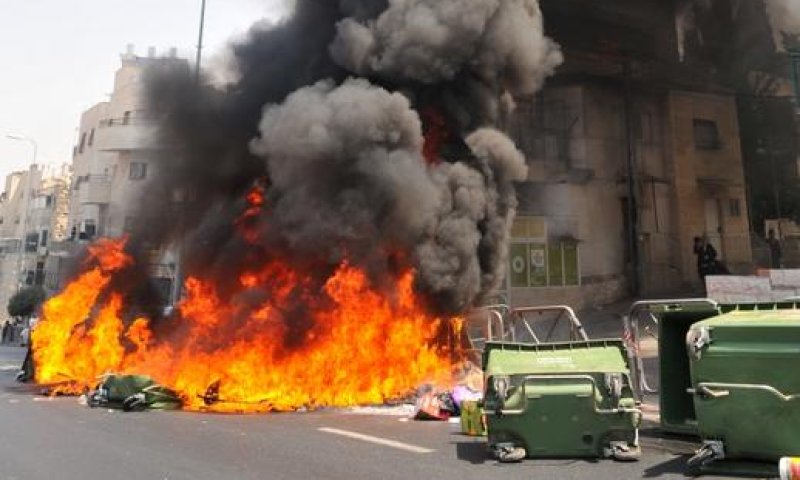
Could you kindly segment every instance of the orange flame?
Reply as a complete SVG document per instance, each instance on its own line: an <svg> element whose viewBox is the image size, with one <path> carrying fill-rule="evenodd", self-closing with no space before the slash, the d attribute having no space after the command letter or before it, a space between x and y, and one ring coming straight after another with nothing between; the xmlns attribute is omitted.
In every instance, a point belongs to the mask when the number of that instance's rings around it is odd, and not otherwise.
<svg viewBox="0 0 800 480"><path fill-rule="evenodd" d="M169 335L155 335L146 319L140 317L125 327L120 315L124 308L121 295L112 292L105 301L101 297L113 274L131 262L122 252L124 241L103 240L91 248L93 266L44 305L43 318L32 335L37 382L46 383L69 381L60 391L76 393L92 386L98 376L108 372L146 374L180 393L187 409L223 411L283 411L303 407L348 406L379 403L406 394L425 382L448 382L452 365L452 350L438 344L437 336L447 321L428 317L414 296L412 271L398 277L393 294L382 293L371 287L365 273L344 262L315 294L311 282L283 263L275 262L241 276L239 294L223 300L212 282L190 277L186 282L186 297L180 305ZM205 395L209 386L218 382L217 401L207 406ZM252 295L241 294L260 290L266 299L253 308ZM303 314L293 314L300 304L308 311Z"/></svg>
<svg viewBox="0 0 800 480"><path fill-rule="evenodd" d="M450 135L446 120L443 114L434 107L428 107L421 112L421 116L424 126L424 133L423 156L428 164L433 164L438 163L441 159L441 147L449 141Z"/></svg>

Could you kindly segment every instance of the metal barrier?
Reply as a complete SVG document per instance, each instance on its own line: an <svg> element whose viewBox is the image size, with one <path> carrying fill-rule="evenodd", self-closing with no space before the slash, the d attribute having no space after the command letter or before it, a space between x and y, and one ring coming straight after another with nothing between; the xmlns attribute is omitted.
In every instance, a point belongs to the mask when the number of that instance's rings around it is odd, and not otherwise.
<svg viewBox="0 0 800 480"><path fill-rule="evenodd" d="M551 342L553 334L560 322L568 321L569 338L562 340L567 341L589 340L582 324L571 307L563 305L552 305L531 307L513 308L503 304L482 306L472 311L465 319L464 327L469 347L467 351L478 364L486 342L491 341L505 341L518 342L524 340L516 337L520 329L531 338L525 339L531 343L539 344ZM533 313L544 314L549 312L558 314L553 319L548 331L540 338L532 324L533 320L527 317Z"/></svg>
<svg viewBox="0 0 800 480"><path fill-rule="evenodd" d="M717 309L719 304L715 301L707 298L684 298L680 299L646 300L634 302L629 309L627 314L623 318L624 338L630 361L632 366L631 370L634 392L640 397L646 393L657 393L658 390L651 387L647 380L642 357L639 355L641 346L641 329L640 322L643 314L647 314L647 320L653 323L656 329L656 338L658 329L659 317L652 311L653 307L659 307L660 311L681 310L688 306L705 306Z"/></svg>
<svg viewBox="0 0 800 480"><path fill-rule="evenodd" d="M465 320L464 328L469 345L468 352L475 356L474 361L480 362L480 357L486 342L493 341L504 340L506 337L505 319L511 309L506 305L499 305L494 305L484 306L471 312Z"/></svg>
<svg viewBox="0 0 800 480"><path fill-rule="evenodd" d="M516 341L516 333L518 324L521 323L535 344L551 342L552 335L562 318L569 321L570 335L570 340L589 340L588 336L585 331L582 324L571 307L563 305L546 305L548 306L525 307L514 309L509 312L512 318L511 341ZM543 341L537 335L526 317L526 314L535 313L543 314L547 312L558 312L546 336Z"/></svg>

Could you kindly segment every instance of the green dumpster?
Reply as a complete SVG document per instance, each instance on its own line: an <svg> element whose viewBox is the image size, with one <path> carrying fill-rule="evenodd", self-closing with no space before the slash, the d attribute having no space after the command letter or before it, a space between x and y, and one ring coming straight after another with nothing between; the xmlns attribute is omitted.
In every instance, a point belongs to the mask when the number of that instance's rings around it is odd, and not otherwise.
<svg viewBox="0 0 800 480"><path fill-rule="evenodd" d="M660 418L662 430L669 433L697 435L697 422L692 395L689 391L691 387L690 376L690 363L686 351L685 341L687 333L693 324L719 314L718 308L709 305L695 304L682 304L654 305L649 309L659 318L658 327L658 357L660 376L659 388Z"/></svg>
<svg viewBox="0 0 800 480"><path fill-rule="evenodd" d="M622 340L595 340L544 344L488 342L483 355L483 366L487 378L484 404L489 445L499 460L519 460L525 457L610 457L622 460L635 460L639 457L638 430L641 416L630 387L630 372Z"/></svg>
<svg viewBox="0 0 800 480"><path fill-rule="evenodd" d="M692 463L702 465L714 460L726 459L757 460L776 462L782 456L800 456L800 322L800 310L793 308L766 307L762 305L736 309L694 324L687 333L685 341L690 363L691 389L698 431L705 445L693 459Z"/></svg>

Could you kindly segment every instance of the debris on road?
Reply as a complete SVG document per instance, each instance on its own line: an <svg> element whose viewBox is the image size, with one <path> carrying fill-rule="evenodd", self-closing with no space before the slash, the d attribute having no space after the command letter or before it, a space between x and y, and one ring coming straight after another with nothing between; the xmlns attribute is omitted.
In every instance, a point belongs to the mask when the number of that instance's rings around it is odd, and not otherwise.
<svg viewBox="0 0 800 480"><path fill-rule="evenodd" d="M109 374L104 376L95 389L86 396L86 403L90 408L101 407L107 407L121 409L125 411L158 410L172 410L181 408L183 402L176 392L156 383L151 377L140 375L125 375Z"/></svg>

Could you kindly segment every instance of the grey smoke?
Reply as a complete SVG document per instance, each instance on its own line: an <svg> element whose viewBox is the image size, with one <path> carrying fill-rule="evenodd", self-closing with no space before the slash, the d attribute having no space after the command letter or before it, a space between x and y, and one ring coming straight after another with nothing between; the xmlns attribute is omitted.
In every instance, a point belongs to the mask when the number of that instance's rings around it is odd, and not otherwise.
<svg viewBox="0 0 800 480"><path fill-rule="evenodd" d="M536 0L392 0L385 11L374 20L360 21L356 18L345 18L337 24L337 35L331 47L332 57L343 67L361 75L376 75L402 81L414 81L430 84L451 81L461 74L470 73L487 83L501 86L518 95L532 94L541 87L543 81L563 59L556 44L544 36L541 13Z"/></svg>
<svg viewBox="0 0 800 480"><path fill-rule="evenodd" d="M516 208L513 184L526 178L525 160L505 134L493 129L500 111L512 105L511 95L532 95L562 59L558 47L543 34L541 13L535 0L295 0L293 14L274 25L257 23L244 39L232 44L229 57L237 76L221 84L196 86L188 68L153 73L149 82L150 103L162 112L162 142L169 146L162 163L167 166L141 208L150 214L164 211L175 191L187 192L188 204L180 207L181 222L169 215L142 223L141 244L167 243L176 237L183 239L185 274L215 279L223 295L238 291L237 277L249 268L279 258L310 280L302 288L317 289L343 260L368 271L376 287L391 287L394 272L414 268L417 292L433 311L457 315L494 290L503 279L509 226ZM450 133L439 159L424 159L421 111L438 111ZM246 206L243 197L256 181L265 186L266 206L258 217L247 220L259 239L245 242L233 227Z"/></svg>
<svg viewBox="0 0 800 480"><path fill-rule="evenodd" d="M332 262L380 258L396 250L412 252L411 265L417 272L417 287L434 300L432 307L445 312L460 312L478 298L496 288L503 272L508 227L516 205L512 182L524 180L527 172L523 156L503 133L489 129L478 130L466 139L475 156L458 162L427 165L421 154L423 139L420 119L405 96L379 88L362 79L350 79L338 87L328 80L292 93L283 104L266 106L259 128L260 136L251 142L251 151L265 159L275 200L271 228L279 228L294 250L327 257Z"/></svg>

